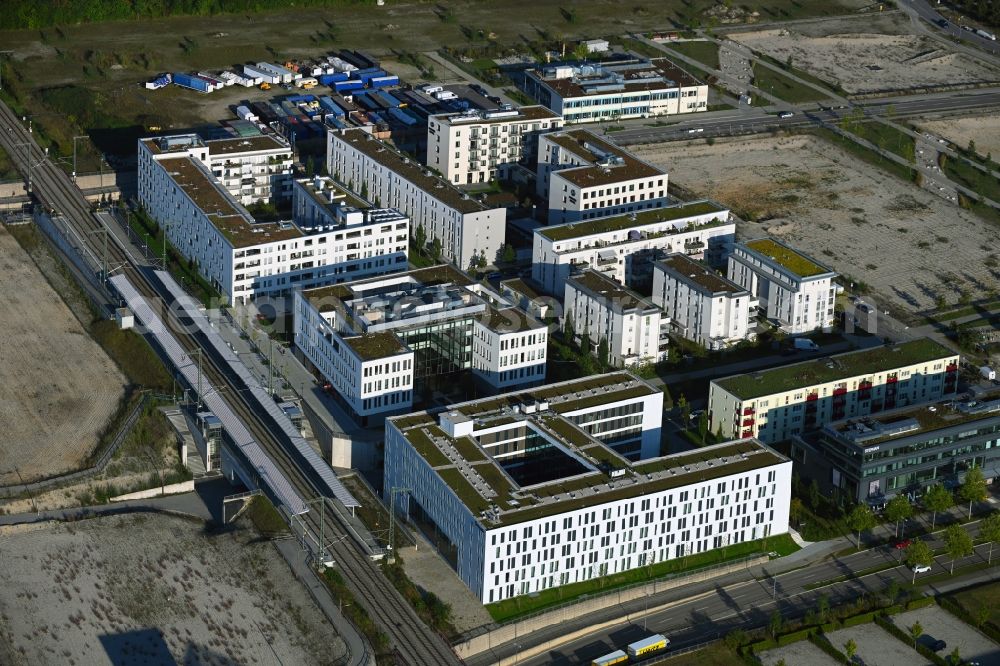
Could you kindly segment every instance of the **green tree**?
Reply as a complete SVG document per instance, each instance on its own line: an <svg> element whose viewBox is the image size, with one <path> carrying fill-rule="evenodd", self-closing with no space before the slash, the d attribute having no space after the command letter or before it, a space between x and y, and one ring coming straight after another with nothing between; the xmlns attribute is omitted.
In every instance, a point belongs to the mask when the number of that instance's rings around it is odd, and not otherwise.
<svg viewBox="0 0 1000 666"><path fill-rule="evenodd" d="M780 610L774 610L769 619L768 626L768 631L774 639L781 632L784 622Z"/></svg>
<svg viewBox="0 0 1000 666"><path fill-rule="evenodd" d="M698 419L698 432L702 446L706 445L706 439L708 432L708 416L706 411L702 411Z"/></svg>
<svg viewBox="0 0 1000 666"><path fill-rule="evenodd" d="M990 618L992 614L992 610L990 606L984 602L978 606L974 615L977 628L981 629Z"/></svg>
<svg viewBox="0 0 1000 666"><path fill-rule="evenodd" d="M954 498L952 492L940 484L935 484L928 489L923 498L923 503L926 508L932 512L932 532L936 525L936 513L946 511L952 507L954 503Z"/></svg>
<svg viewBox="0 0 1000 666"><path fill-rule="evenodd" d="M673 400L668 386L665 383L662 390L663 396L664 409L672 409L673 405Z"/></svg>
<svg viewBox="0 0 1000 666"><path fill-rule="evenodd" d="M919 566L931 566L934 561L933 554L927 543L923 541L915 541L906 549L905 556L905 562L913 571L911 584L915 582L916 568Z"/></svg>
<svg viewBox="0 0 1000 666"><path fill-rule="evenodd" d="M588 48L586 44L580 43L573 50L572 54L574 59L579 60L584 60L588 58L589 52Z"/></svg>
<svg viewBox="0 0 1000 666"><path fill-rule="evenodd" d="M601 337L598 346L598 359L600 367L602 371L608 369L610 358L610 354L608 341L606 337Z"/></svg>
<svg viewBox="0 0 1000 666"><path fill-rule="evenodd" d="M441 241L438 237L434 237L431 243L431 247L430 251L432 259L436 262L440 260L443 248Z"/></svg>
<svg viewBox="0 0 1000 666"><path fill-rule="evenodd" d="M913 640L914 648L916 648L916 644L919 639L923 634L923 630L922 626L919 622L915 622L914 624L907 628L910 635Z"/></svg>
<svg viewBox="0 0 1000 666"><path fill-rule="evenodd" d="M854 639L849 639L844 645L845 653L849 661L853 661L854 657L857 652L857 645Z"/></svg>
<svg viewBox="0 0 1000 666"><path fill-rule="evenodd" d="M790 502L789 509L789 516L791 521L796 527L800 524L804 511L804 506L802 500L797 497L793 497Z"/></svg>
<svg viewBox="0 0 1000 666"><path fill-rule="evenodd" d="M875 527L877 520L875 515L871 508L865 503L860 503L854 507L847 519L848 526L855 532L857 532L857 546L860 550L862 532L867 531Z"/></svg>
<svg viewBox="0 0 1000 666"><path fill-rule="evenodd" d="M502 255L502 261L505 263L512 263L516 261L516 250L510 243L505 244Z"/></svg>
<svg viewBox="0 0 1000 666"><path fill-rule="evenodd" d="M968 517L971 519L972 508L975 503L985 500L987 496L987 491L986 484L982 470L980 468L974 467L967 472L966 476L959 489L959 497L964 501L969 503Z"/></svg>
<svg viewBox="0 0 1000 666"><path fill-rule="evenodd" d="M567 343L572 344L575 337L575 333L572 309L567 309L565 316L564 328L563 333Z"/></svg>
<svg viewBox="0 0 1000 666"><path fill-rule="evenodd" d="M913 513L913 508L907 496L901 493L894 496L888 503L885 510L887 518L895 523L895 535L898 539L900 535L900 523L910 518Z"/></svg>
<svg viewBox="0 0 1000 666"><path fill-rule="evenodd" d="M677 406L680 411L682 426L686 430L688 428L690 417L690 406L684 394L682 392L677 400Z"/></svg>
<svg viewBox="0 0 1000 666"><path fill-rule="evenodd" d="M974 548L972 538L962 526L958 525L951 525L946 530L944 536L944 540L946 552L952 559L950 572L953 574L956 560L972 554Z"/></svg>
<svg viewBox="0 0 1000 666"><path fill-rule="evenodd" d="M948 656L948 662L949 666L962 666L962 654L958 650L958 648L954 648Z"/></svg>
<svg viewBox="0 0 1000 666"><path fill-rule="evenodd" d="M817 601L817 612L820 622L825 623L828 617L830 609L830 601L829 596L825 593L820 595Z"/></svg>
<svg viewBox="0 0 1000 666"><path fill-rule="evenodd" d="M818 483L816 479L813 479L808 488L808 492L810 507L813 511L817 511L819 508L821 495Z"/></svg>
<svg viewBox="0 0 1000 666"><path fill-rule="evenodd" d="M426 232L423 225L419 224L414 233L414 242L417 249L422 253L426 250L426 245L427 239Z"/></svg>
<svg viewBox="0 0 1000 666"><path fill-rule="evenodd" d="M745 631L741 629L735 629L731 631L724 637L723 641L726 646L735 651L747 641L747 635Z"/></svg>
<svg viewBox="0 0 1000 666"><path fill-rule="evenodd" d="M979 532L980 538L989 543L988 563L991 563L993 546L996 542L1000 541L1000 512L993 512L984 518L980 523L980 528Z"/></svg>
<svg viewBox="0 0 1000 666"><path fill-rule="evenodd" d="M900 589L900 584L896 578L892 578L886 588L886 597L889 605L894 604L899 595Z"/></svg>
<svg viewBox="0 0 1000 666"><path fill-rule="evenodd" d="M585 329L581 336L580 341L580 349L583 354L590 355L591 353L591 344L589 332Z"/></svg>

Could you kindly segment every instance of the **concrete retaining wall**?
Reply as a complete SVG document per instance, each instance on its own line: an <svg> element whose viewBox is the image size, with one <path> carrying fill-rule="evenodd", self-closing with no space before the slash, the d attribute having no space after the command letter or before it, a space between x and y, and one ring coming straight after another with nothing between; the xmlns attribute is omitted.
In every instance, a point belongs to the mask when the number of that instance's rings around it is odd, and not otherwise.
<svg viewBox="0 0 1000 666"><path fill-rule="evenodd" d="M126 494L110 498L111 502L125 501L130 500L143 499L165 495L177 494L194 491L194 481L190 480L184 482L167 485L163 487L158 487Z"/></svg>
<svg viewBox="0 0 1000 666"><path fill-rule="evenodd" d="M506 643L552 625L574 620L591 613L678 587L715 578L737 571L744 570L767 563L770 557L763 555L755 558L668 580L656 581L589 599L499 627L454 646L455 651L460 658L467 659L489 650L494 646ZM555 640L522 653L518 656L523 659L574 639L577 634L566 634ZM602 626L611 626L629 620L629 614L624 613L599 625L591 626L582 631L582 636ZM649 607L648 613L672 605L675 601L659 607Z"/></svg>

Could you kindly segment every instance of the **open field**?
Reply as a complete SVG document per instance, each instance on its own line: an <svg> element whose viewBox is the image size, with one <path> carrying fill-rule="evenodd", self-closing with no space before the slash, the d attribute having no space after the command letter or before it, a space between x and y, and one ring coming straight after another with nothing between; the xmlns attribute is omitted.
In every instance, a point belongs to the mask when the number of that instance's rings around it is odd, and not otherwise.
<svg viewBox="0 0 1000 666"><path fill-rule="evenodd" d="M860 93L974 83L1000 80L1000 71L968 56L954 52L927 37L912 35L909 21L903 16L896 14L885 16L873 16L863 23L849 20L797 24L793 27L734 33L730 35L732 39L783 62L788 62L823 79L838 82L848 93Z"/></svg>
<svg viewBox="0 0 1000 666"><path fill-rule="evenodd" d="M906 612L895 616L891 619L897 626L906 631L917 621L923 629L924 634L918 641L927 645L938 639L944 640L948 644L947 652L958 646L962 658L966 660L974 660L982 666L1000 666L1000 647L990 639L939 606L930 606L922 609Z"/></svg>
<svg viewBox="0 0 1000 666"><path fill-rule="evenodd" d="M957 301L962 288L978 294L994 289L1000 279L1000 272L983 263L995 249L996 229L982 219L854 157L814 136L720 140L711 145L701 142L654 144L633 147L639 157L668 169L674 182L700 195L716 199L750 220L737 226L739 240L770 235L787 242L838 271L868 283L876 301L891 310L933 307L938 293L952 303ZM959 265L953 260L956 256L964 258Z"/></svg>
<svg viewBox="0 0 1000 666"><path fill-rule="evenodd" d="M0 439L0 484L18 484L18 472L25 481L72 470L85 461L96 445L110 417L114 414L123 395L125 380L113 362L87 333L6 228L0 228L0 298L6 313L3 352L0 357L0 420L4 425L4 437Z"/></svg>
<svg viewBox="0 0 1000 666"><path fill-rule="evenodd" d="M949 119L920 121L916 123L919 129L930 132L937 136L941 137L962 148L966 148L971 140L975 141L976 151L982 155L991 154L996 159L1000 159L1000 115L993 114L982 116L972 116Z"/></svg>
<svg viewBox="0 0 1000 666"><path fill-rule="evenodd" d="M314 607L305 589L297 582L271 544L258 541L256 533L245 529L210 535L200 524L175 517L147 514L99 518L4 536L4 564L0 573L0 656L5 643L14 659L9 664L138 664L143 663L256 664L332 664L345 655L343 643Z"/></svg>
<svg viewBox="0 0 1000 666"><path fill-rule="evenodd" d="M67 24L39 30L0 31L0 44L14 53L5 60L4 86L15 93L62 155L72 153L72 136L86 130L105 151L120 152L133 150L135 137L149 127L178 128L229 116L219 109L240 99L241 90L205 95L173 88L149 92L140 87L143 81L165 71L189 71L228 67L245 62L315 56L338 48L359 48L384 56L433 51L446 44L460 48L502 45L504 51L525 51L529 42L547 42L670 29L676 24L707 21L706 10L719 4L713 0L634 3L624 7L611 0L576 0L569 12L556 3L510 0L499 15L491 1L468 2L363 4L328 10L299 8L283 12L186 17L91 24ZM805 3L793 0L744 3L762 22L846 13L869 4L866 0L834 0L822 3ZM43 117L51 111L64 117Z"/></svg>

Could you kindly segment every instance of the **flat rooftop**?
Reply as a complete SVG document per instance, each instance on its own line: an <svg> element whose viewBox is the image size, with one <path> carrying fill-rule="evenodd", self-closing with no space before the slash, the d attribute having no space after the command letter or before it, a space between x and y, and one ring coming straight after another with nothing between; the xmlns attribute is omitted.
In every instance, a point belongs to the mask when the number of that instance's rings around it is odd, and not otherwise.
<svg viewBox="0 0 1000 666"><path fill-rule="evenodd" d="M789 461L756 440L742 440L699 449L694 452L656 458L633 463L579 428L554 408L533 401L528 391L456 406L438 415L420 413L388 419L404 434L408 441L487 529L551 516L616 500L642 496ZM574 393L579 388L603 381L620 381L624 375L631 382L645 384L630 374L616 373L545 387L554 396ZM452 439L438 423L439 418L457 414L474 419L473 434ZM503 433L503 440L525 445L514 458L504 455L493 458L491 441L481 437L488 430ZM521 486L514 477L526 482Z"/></svg>
<svg viewBox="0 0 1000 666"><path fill-rule="evenodd" d="M808 256L784 244L774 240L765 238L753 240L743 243L745 247L759 254L772 260L794 275L804 278L825 274L834 274L832 270Z"/></svg>
<svg viewBox="0 0 1000 666"><path fill-rule="evenodd" d="M364 361L380 359L409 351L402 343L395 333L388 331L384 332L367 333L359 336L342 338L344 342Z"/></svg>
<svg viewBox="0 0 1000 666"><path fill-rule="evenodd" d="M640 160L627 151L602 139L587 129L572 129L546 134L545 138L576 155L590 165L560 168L553 172L579 187L586 188L612 184L617 182L666 175L665 171Z"/></svg>
<svg viewBox="0 0 1000 666"><path fill-rule="evenodd" d="M304 235L294 224L266 223L256 222L204 168L197 160L184 156L159 160L158 164L170 174L174 181L204 213L235 248L300 237Z"/></svg>
<svg viewBox="0 0 1000 666"><path fill-rule="evenodd" d="M280 151L291 153L291 147L273 135L260 135L260 136L219 139L206 141L205 145L209 147L211 155L251 152Z"/></svg>
<svg viewBox="0 0 1000 666"><path fill-rule="evenodd" d="M446 180L432 174L424 166L400 153L361 129L352 128L344 130L330 130L335 139L348 144L371 159L393 171L401 177L445 204L464 214L474 213L488 210L486 206L456 188Z"/></svg>
<svg viewBox="0 0 1000 666"><path fill-rule="evenodd" d="M432 114L429 118L442 123L451 124L483 125L508 123L531 122L536 121L561 119L560 115L541 105L533 105L520 107L509 112L499 111L475 111Z"/></svg>
<svg viewBox="0 0 1000 666"><path fill-rule="evenodd" d="M621 231L664 222L671 222L689 217L718 213L720 219L724 222L728 220L729 210L713 202L703 200L665 207L646 210L635 213L537 228L536 232L553 241L559 241L604 233Z"/></svg>
<svg viewBox="0 0 1000 666"><path fill-rule="evenodd" d="M326 208L331 209L342 205L362 210L370 209L370 204L329 178L322 179L322 188L317 188L315 180L310 178L295 180L317 203ZM333 202L329 199L332 192Z"/></svg>
<svg viewBox="0 0 1000 666"><path fill-rule="evenodd" d="M529 72L563 98L571 98L604 95L616 92L633 92L665 90L702 85L698 80L666 58L657 58L650 61L592 67L590 75L585 73L569 78L557 78L545 76L544 72L554 66L550 65Z"/></svg>
<svg viewBox="0 0 1000 666"><path fill-rule="evenodd" d="M412 284L424 286L434 286L442 284L454 284L460 286L467 286L476 283L473 279L450 264L442 264L398 273L388 274L376 277L306 290L301 293L304 297L317 304L328 304L331 298L345 301L363 297L366 291L391 282L402 284L408 281Z"/></svg>
<svg viewBox="0 0 1000 666"><path fill-rule="evenodd" d="M518 307L512 307L498 308L488 305L485 312L477 318L482 324L493 331L502 332L517 332L545 328L545 324L539 321Z"/></svg>
<svg viewBox="0 0 1000 666"><path fill-rule="evenodd" d="M742 287L721 276L709 267L681 253L674 253L661 260L654 262L654 266L662 266L683 279L700 287L712 293L734 293L747 292Z"/></svg>
<svg viewBox="0 0 1000 666"><path fill-rule="evenodd" d="M898 344L875 347L787 365L757 372L737 375L715 380L713 383L742 400L748 400L854 377L879 373L899 368L956 356L957 354L930 338L920 338Z"/></svg>
<svg viewBox="0 0 1000 666"><path fill-rule="evenodd" d="M607 304L620 311L633 309L654 310L658 309L652 302L620 284L614 280L596 271L589 269L567 278L567 282L598 298L604 299Z"/></svg>
<svg viewBox="0 0 1000 666"><path fill-rule="evenodd" d="M524 280L520 278L514 278L512 279L504 280L500 283L502 287L507 287L511 290L529 299L534 300L542 297L537 289L533 287Z"/></svg>
<svg viewBox="0 0 1000 666"><path fill-rule="evenodd" d="M885 442L933 432L968 423L990 419L1000 419L1000 399L995 395L990 398L964 402L942 401L933 405L911 406L861 418L846 419L827 425L825 430L862 448Z"/></svg>

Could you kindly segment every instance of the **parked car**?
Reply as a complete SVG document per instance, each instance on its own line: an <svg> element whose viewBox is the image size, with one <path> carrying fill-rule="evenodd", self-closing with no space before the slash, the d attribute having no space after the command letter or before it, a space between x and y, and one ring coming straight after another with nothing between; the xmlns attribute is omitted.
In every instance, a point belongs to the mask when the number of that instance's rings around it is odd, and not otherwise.
<svg viewBox="0 0 1000 666"><path fill-rule="evenodd" d="M939 639L929 644L930 649L934 651L934 652L938 652L946 649L947 645L945 641Z"/></svg>
<svg viewBox="0 0 1000 666"><path fill-rule="evenodd" d="M911 545L912 541L909 539L903 538L905 539L898 539L893 543L894 549L901 550L905 549Z"/></svg>
<svg viewBox="0 0 1000 666"><path fill-rule="evenodd" d="M925 573L931 571L931 566L927 565L915 565L912 570L916 574Z"/></svg>
<svg viewBox="0 0 1000 666"><path fill-rule="evenodd" d="M778 118L783 119L789 118L794 116L794 113L789 111L785 111L778 113Z"/></svg>

